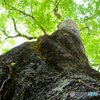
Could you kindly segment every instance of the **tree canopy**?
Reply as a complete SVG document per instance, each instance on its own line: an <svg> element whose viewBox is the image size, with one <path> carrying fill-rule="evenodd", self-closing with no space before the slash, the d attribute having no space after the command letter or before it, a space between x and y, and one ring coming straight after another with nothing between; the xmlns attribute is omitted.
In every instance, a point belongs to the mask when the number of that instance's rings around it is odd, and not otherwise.
<svg viewBox="0 0 100 100"><path fill-rule="evenodd" d="M64 19L71 19L77 23L80 30L82 41L85 47L86 53L87 56L90 62L90 65L93 67L97 67L99 71L100 69L99 70L100 62L100 4L100 0L92 0L86 1L88 0L82 0L81 4L77 4L74 0L0 0L0 44L1 52L4 53L6 52L13 47L16 43L17 42L21 42L17 39L15 38L20 37L25 41L32 40L32 41L44 34L53 34L51 33L58 29L56 28L59 22L60 22Z"/></svg>

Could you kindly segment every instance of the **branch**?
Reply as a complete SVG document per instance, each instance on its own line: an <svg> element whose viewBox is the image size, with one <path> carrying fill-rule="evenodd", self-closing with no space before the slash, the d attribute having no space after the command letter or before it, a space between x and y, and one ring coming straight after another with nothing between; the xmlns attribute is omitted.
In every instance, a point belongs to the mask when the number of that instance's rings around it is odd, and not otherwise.
<svg viewBox="0 0 100 100"><path fill-rule="evenodd" d="M88 20L96 16L100 13L100 11L96 14L95 14L90 17L84 20Z"/></svg>
<svg viewBox="0 0 100 100"><path fill-rule="evenodd" d="M87 28L90 28L87 26L81 29L79 30L81 31Z"/></svg>
<svg viewBox="0 0 100 100"><path fill-rule="evenodd" d="M90 34L89 32L89 28L87 24L86 24L86 20L88 20L96 16L100 13L100 10L97 14L93 15L90 17L86 19L84 19L84 24L85 22L86 27L85 27L79 30L81 31L86 28L88 29L88 34ZM93 35L94 35L96 34L91 34Z"/></svg>
<svg viewBox="0 0 100 100"><path fill-rule="evenodd" d="M87 84L81 80L78 81L88 87L97 91L100 91L99 89L91 86Z"/></svg>
<svg viewBox="0 0 100 100"><path fill-rule="evenodd" d="M61 19L61 16L58 12L57 14L58 10L58 7L60 0L59 1L58 3L58 0L55 1L55 6L54 11L55 15L59 18L57 19Z"/></svg>
<svg viewBox="0 0 100 100"><path fill-rule="evenodd" d="M11 38L15 38L21 36L19 37L23 37L30 40L32 39L36 39L36 37L32 38L34 37L30 37L26 35L23 35L17 30L15 20L12 18L14 22L14 28L15 30L18 34L14 36L9 36L3 26L2 25L3 30L0 30L7 36L3 41L3 43L6 39Z"/></svg>
<svg viewBox="0 0 100 100"><path fill-rule="evenodd" d="M21 36L21 33L17 30L16 25L15 19L13 18L12 18L14 26L15 31L18 33L18 36Z"/></svg>
<svg viewBox="0 0 100 100"><path fill-rule="evenodd" d="M16 8L12 6L11 5L12 8L25 15L30 17L34 20L36 20L35 17L32 16L23 12L24 11L19 10Z"/></svg>
<svg viewBox="0 0 100 100"><path fill-rule="evenodd" d="M3 30L0 30L8 37L5 38L3 42L7 39L10 38L14 38L18 37L18 35L14 36L9 36L6 32L3 26L2 25Z"/></svg>
<svg viewBox="0 0 100 100"><path fill-rule="evenodd" d="M21 51L20 54L16 55L13 56L9 58L6 62L7 64L8 62L8 61L15 57L20 56L22 53L23 52L25 51L25 49Z"/></svg>
<svg viewBox="0 0 100 100"><path fill-rule="evenodd" d="M90 66L99 66L100 64L93 64Z"/></svg>
<svg viewBox="0 0 100 100"><path fill-rule="evenodd" d="M12 8L25 15L31 17L33 20L38 21L35 19L36 18L32 16L23 12L24 11L19 10L16 8L12 6L11 5ZM39 25L42 30L46 36L46 32L45 29L41 26Z"/></svg>
<svg viewBox="0 0 100 100"><path fill-rule="evenodd" d="M24 12L20 10L19 10L16 8L12 6L7 4L6 1L7 0L4 0L5 4L6 4L17 11L27 16L28 16L34 20L37 21L35 18L34 16L33 18L33 14L31 15ZM41 28L45 35L47 34L45 30L42 26L38 24L40 28ZM31 12L32 10L32 2L31 4Z"/></svg>
<svg viewBox="0 0 100 100"><path fill-rule="evenodd" d="M0 88L0 93L2 91L3 87L6 82L7 81L11 78L12 70L10 65L8 65L4 62L2 63L5 65L9 68L9 73L7 79L3 81L3 82Z"/></svg>
<svg viewBox="0 0 100 100"><path fill-rule="evenodd" d="M87 24L86 23L86 19L84 19L84 22L88 30L88 34L90 35L89 30L89 28Z"/></svg>
<svg viewBox="0 0 100 100"><path fill-rule="evenodd" d="M31 0L31 11L33 17L32 5L33 3L33 0Z"/></svg>
<svg viewBox="0 0 100 100"><path fill-rule="evenodd" d="M17 29L16 27L16 23L14 18L12 18L14 24L14 28L17 33L18 33L18 36L20 36L30 40L32 39L36 39L36 37L32 38L34 37L30 37L26 35L22 35Z"/></svg>
<svg viewBox="0 0 100 100"><path fill-rule="evenodd" d="M14 57L20 56L25 49L21 51L20 54L16 55L13 56L9 58L6 62L6 63L3 61L3 64L9 68L9 73L7 79L3 81L3 82L0 88L0 93L2 91L3 87L6 82L7 81L11 78L12 70L11 66L6 64L9 62L8 61Z"/></svg>

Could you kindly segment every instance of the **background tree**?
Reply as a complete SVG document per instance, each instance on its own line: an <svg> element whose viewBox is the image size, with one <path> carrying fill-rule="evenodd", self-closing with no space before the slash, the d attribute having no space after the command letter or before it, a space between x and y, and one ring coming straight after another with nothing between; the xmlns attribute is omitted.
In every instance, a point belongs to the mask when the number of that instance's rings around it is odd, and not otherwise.
<svg viewBox="0 0 100 100"><path fill-rule="evenodd" d="M68 18L73 20L78 23L78 24L80 31L82 40L84 45L85 45L86 53L87 56L92 67L93 66L98 67L98 71L99 69L100 63L100 29L99 31L100 25L99 26L100 20L100 5L99 7L100 1L98 0L92 0L90 1L84 0L80 3L82 4L76 4L76 2L72 0L27 0L29 1L23 0L12 0L14 1L8 0L1 0L0 3L0 44L1 52L3 53L7 51L13 47L18 41L19 38L16 37L22 37L21 39L25 41L32 40L32 41L40 36L44 34L50 34L57 29L56 28L56 27L58 23L64 19L66 19Z"/></svg>

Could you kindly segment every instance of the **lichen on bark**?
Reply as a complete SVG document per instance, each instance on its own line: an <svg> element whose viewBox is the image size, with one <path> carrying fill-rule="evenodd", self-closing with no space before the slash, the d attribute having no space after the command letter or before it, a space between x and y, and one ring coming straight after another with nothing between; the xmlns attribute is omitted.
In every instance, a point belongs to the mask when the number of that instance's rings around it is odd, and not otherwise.
<svg viewBox="0 0 100 100"><path fill-rule="evenodd" d="M9 69L1 62L6 62L9 58L15 55L17 55L23 50L24 50L20 56L13 57L13 58L9 60L8 65L11 65L12 61L13 62L17 63L13 66L11 66L12 70L12 78L6 82L1 92L0 93L0 99L3 100L54 100L70 100L74 99L77 100L81 100L82 98L82 97L76 97L78 96L72 97L70 95L70 91L87 92L89 92L96 91L78 82L79 79L93 86L98 87L100 86L100 73L91 68L89 65L88 59L82 50L80 41L72 34L67 30L61 29L63 30L58 30L54 32L51 36L48 35L40 36L36 42L26 42L16 47L15 47L6 53L0 56L0 86L2 83L6 78L8 73L9 73ZM100 98L99 94L97 97L92 96L90 97L87 96L82 99L84 100L97 100L93 98L95 98L100 99ZM65 32L68 35L64 35Z"/></svg>

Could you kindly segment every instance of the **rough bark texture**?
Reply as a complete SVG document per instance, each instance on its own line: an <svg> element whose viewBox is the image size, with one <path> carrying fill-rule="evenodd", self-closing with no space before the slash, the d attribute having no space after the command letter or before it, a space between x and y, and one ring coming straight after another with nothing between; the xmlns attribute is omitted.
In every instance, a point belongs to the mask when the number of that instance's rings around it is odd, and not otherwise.
<svg viewBox="0 0 100 100"><path fill-rule="evenodd" d="M96 91L90 88L85 86L81 83L79 83L79 79L83 81L89 85L95 87L99 87L100 85L100 73L96 71L90 67L86 56L83 52L80 46L84 45L76 38L77 37L67 30L61 29L63 30L58 30L54 32L51 36L46 35L39 37L37 41L35 42L27 42L20 45L12 49L6 53L0 56L0 86L1 86L4 80L8 77L9 69L3 62L5 62L11 69L12 67L12 78L11 78L6 82L5 83L0 93L0 100L100 100L100 95L96 96L79 96L75 95L74 97L71 97L70 94L71 91L82 92L91 92ZM12 63L17 63L13 66L11 66L11 62ZM65 33L68 35L63 35L63 33ZM7 59L9 61L6 63Z"/></svg>

